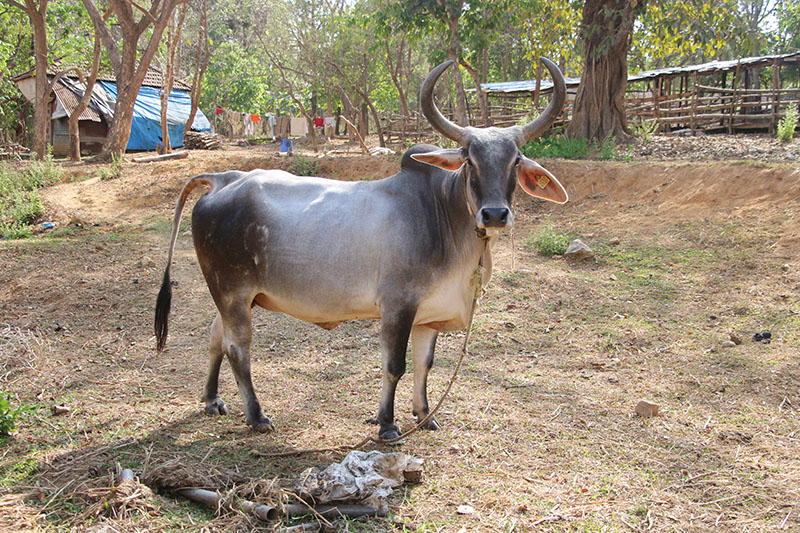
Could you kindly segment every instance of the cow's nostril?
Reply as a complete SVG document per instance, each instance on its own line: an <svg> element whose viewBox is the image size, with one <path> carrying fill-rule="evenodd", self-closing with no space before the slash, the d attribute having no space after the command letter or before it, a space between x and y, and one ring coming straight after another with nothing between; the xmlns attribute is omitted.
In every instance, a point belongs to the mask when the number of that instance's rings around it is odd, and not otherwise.
<svg viewBox="0 0 800 533"><path fill-rule="evenodd" d="M482 220L484 224L489 224L491 221L491 215L488 209L482 209L481 214L482 212Z"/></svg>
<svg viewBox="0 0 800 533"><path fill-rule="evenodd" d="M490 208L489 207L481 209L481 221L485 227L493 227L502 228L508 225L510 217L510 210L507 208Z"/></svg>
<svg viewBox="0 0 800 533"><path fill-rule="evenodd" d="M500 216L500 222L504 224L506 224L508 220L509 210L504 208Z"/></svg>

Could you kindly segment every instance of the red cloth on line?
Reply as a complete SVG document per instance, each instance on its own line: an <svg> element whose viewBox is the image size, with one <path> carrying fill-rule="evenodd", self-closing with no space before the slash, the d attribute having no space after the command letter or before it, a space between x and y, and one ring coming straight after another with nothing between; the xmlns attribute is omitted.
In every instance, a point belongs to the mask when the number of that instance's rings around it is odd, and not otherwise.
<svg viewBox="0 0 800 533"><path fill-rule="evenodd" d="M260 115L256 114L251 114L251 121L255 124L259 123L261 122L261 118Z"/></svg>
<svg viewBox="0 0 800 533"><path fill-rule="evenodd" d="M315 117L313 120L316 128L321 130L324 124L324 118L322 117Z"/></svg>
<svg viewBox="0 0 800 533"><path fill-rule="evenodd" d="M215 114L223 114L223 109L219 107L218 106L215 110Z"/></svg>

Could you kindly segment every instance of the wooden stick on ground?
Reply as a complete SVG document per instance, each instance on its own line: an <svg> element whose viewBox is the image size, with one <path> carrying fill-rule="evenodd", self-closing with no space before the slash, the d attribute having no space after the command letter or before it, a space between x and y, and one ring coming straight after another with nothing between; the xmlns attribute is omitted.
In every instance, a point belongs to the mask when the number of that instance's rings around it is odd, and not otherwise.
<svg viewBox="0 0 800 533"><path fill-rule="evenodd" d="M205 505L212 508L217 509L226 503L218 493L202 489L179 489L176 493L187 498ZM271 521L278 518L278 510L274 507L245 500L236 501L236 505L243 511L251 514L260 520L265 521Z"/></svg>
<svg viewBox="0 0 800 533"><path fill-rule="evenodd" d="M190 154L184 150L166 154L154 156L148 156L133 158L133 162L142 163L169 160L186 158Z"/></svg>

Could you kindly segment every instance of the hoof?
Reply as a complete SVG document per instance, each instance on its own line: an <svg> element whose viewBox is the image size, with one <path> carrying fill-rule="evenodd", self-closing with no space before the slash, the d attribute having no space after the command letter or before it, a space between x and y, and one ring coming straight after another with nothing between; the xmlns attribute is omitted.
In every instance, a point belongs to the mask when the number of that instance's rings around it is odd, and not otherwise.
<svg viewBox="0 0 800 533"><path fill-rule="evenodd" d="M390 440L396 438L400 436L400 432L396 425L392 424L392 425L386 428L382 428L379 432L379 438L385 440Z"/></svg>
<svg viewBox="0 0 800 533"><path fill-rule="evenodd" d="M423 425L421 429L429 430L434 431L438 430L441 428L440 424L436 421L435 417L433 417L424 425ZM418 424L421 420L425 417L418 419Z"/></svg>
<svg viewBox="0 0 800 533"><path fill-rule="evenodd" d="M220 399L218 398L214 400L207 403L204 409L205 414L211 416L223 415L227 415L228 412L225 403Z"/></svg>
<svg viewBox="0 0 800 533"><path fill-rule="evenodd" d="M369 418L365 420L365 423L373 425L379 425L379 421L376 416L372 418Z"/></svg>
<svg viewBox="0 0 800 533"><path fill-rule="evenodd" d="M268 418L264 417L256 423L251 424L254 430L260 433L272 433L275 429L271 421Z"/></svg>

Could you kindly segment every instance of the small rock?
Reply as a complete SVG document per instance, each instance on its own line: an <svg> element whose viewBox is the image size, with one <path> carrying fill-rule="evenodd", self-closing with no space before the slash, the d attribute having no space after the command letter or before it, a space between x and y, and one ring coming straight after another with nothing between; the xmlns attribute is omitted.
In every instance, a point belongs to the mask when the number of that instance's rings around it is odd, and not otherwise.
<svg viewBox="0 0 800 533"><path fill-rule="evenodd" d="M617 279L617 277L613 274L612 273L609 277L610 280L612 281L616 281Z"/></svg>
<svg viewBox="0 0 800 533"><path fill-rule="evenodd" d="M753 342L761 342L762 338L762 337L761 333L756 332L752 337Z"/></svg>
<svg viewBox="0 0 800 533"><path fill-rule="evenodd" d="M742 340L740 336L736 333L734 332L730 332L729 337L730 335L730 340L737 345L738 345L742 344Z"/></svg>
<svg viewBox="0 0 800 533"><path fill-rule="evenodd" d="M459 505L457 509L457 514L466 515L470 515L474 513L474 509L472 506L464 504L465 505Z"/></svg>
<svg viewBox="0 0 800 533"><path fill-rule="evenodd" d="M570 244L567 250L563 255L565 259L582 260L592 258L595 254L590 248L579 239L575 239Z"/></svg>
<svg viewBox="0 0 800 533"><path fill-rule="evenodd" d="M151 258L147 256L143 256L138 262L138 266L142 268L152 268L156 266L155 262Z"/></svg>
<svg viewBox="0 0 800 533"><path fill-rule="evenodd" d="M70 408L66 406L56 405L52 405L51 408L51 413L55 416L66 414L70 412Z"/></svg>
<svg viewBox="0 0 800 533"><path fill-rule="evenodd" d="M789 264L784 264L783 266L782 264L781 270L784 272L788 272L790 269L791 268Z"/></svg>
<svg viewBox="0 0 800 533"><path fill-rule="evenodd" d="M620 240L618 237L612 237L608 242L609 245L619 245L621 241Z"/></svg>
<svg viewBox="0 0 800 533"><path fill-rule="evenodd" d="M771 339L771 332L768 330L766 330L760 333L762 339Z"/></svg>
<svg viewBox="0 0 800 533"><path fill-rule="evenodd" d="M737 345L735 341L729 340L721 343L721 346L725 348L729 348L734 347Z"/></svg>
<svg viewBox="0 0 800 533"><path fill-rule="evenodd" d="M637 415L643 418L650 418L658 415L659 411L659 406L653 403L646 401L642 400L637 403L635 410Z"/></svg>

